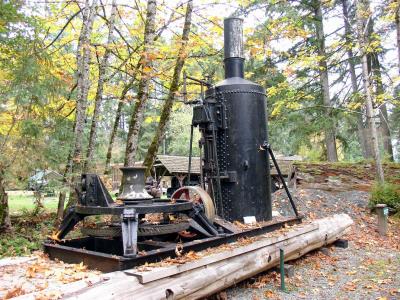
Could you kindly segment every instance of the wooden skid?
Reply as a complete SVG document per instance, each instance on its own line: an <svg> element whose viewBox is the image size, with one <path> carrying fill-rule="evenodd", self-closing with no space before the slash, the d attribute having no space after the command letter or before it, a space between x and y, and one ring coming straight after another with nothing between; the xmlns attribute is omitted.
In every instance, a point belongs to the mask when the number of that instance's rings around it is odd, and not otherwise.
<svg viewBox="0 0 400 300"><path fill-rule="evenodd" d="M316 220L306 225L297 226L279 237L262 237L253 243L242 246L238 244L236 248L214 254L180 265L151 269L147 272L139 272L133 269L125 272L117 272L101 275L94 285L87 284L84 280L66 285L61 290L64 298L84 299L199 299L215 293L243 280L275 266L279 264L279 249L285 249L285 261L293 260L310 251L332 243L343 235L353 222L347 214L339 214L327 218ZM44 291L22 296L17 299L34 299L41 295L51 292L51 287Z"/></svg>

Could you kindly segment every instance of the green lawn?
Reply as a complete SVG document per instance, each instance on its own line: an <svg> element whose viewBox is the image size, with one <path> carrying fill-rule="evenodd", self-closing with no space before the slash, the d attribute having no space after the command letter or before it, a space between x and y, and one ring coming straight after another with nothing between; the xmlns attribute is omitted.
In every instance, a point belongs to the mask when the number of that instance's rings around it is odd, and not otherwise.
<svg viewBox="0 0 400 300"><path fill-rule="evenodd" d="M25 210L30 211L34 209L34 196L32 195L15 195L11 194L10 196L9 194L9 203L10 213L14 215L15 214L19 214L23 212ZM58 198L57 196L53 196L51 197L44 197L43 203L44 207L47 212L56 212L58 204Z"/></svg>

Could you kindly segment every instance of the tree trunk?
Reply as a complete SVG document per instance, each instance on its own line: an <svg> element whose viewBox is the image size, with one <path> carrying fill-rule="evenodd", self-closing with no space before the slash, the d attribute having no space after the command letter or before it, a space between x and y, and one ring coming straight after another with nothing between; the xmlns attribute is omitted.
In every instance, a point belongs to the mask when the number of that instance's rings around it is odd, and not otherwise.
<svg viewBox="0 0 400 300"><path fill-rule="evenodd" d="M130 80L125 86L119 98L118 106L115 117L114 122L114 123L110 136L108 148L107 152L106 157L105 169L104 174L110 174L111 170L112 149L114 145L115 139L118 129L121 117L122 109L124 105L125 98L130 89L132 88L136 79L136 76L133 76Z"/></svg>
<svg viewBox="0 0 400 300"><path fill-rule="evenodd" d="M398 64L399 73L400 75L400 4L398 4L396 9L395 20L396 29L397 45Z"/></svg>
<svg viewBox="0 0 400 300"><path fill-rule="evenodd" d="M149 148L145 159L144 164L147 168L147 172L149 172L153 164L159 148L161 142L164 137L166 127L169 121L172 108L179 85L180 75L184 65L187 54L186 52L187 44L189 38L191 23L191 16L193 8L193 4L192 0L189 0L187 4L184 27L182 34L182 40L175 66L173 76L170 85L168 96L165 102L161 113L160 120L155 135Z"/></svg>
<svg viewBox="0 0 400 300"><path fill-rule="evenodd" d="M369 74L368 61L368 57L367 48L369 44L369 37L367 28L371 15L369 7L369 2L366 0L359 0L357 4L357 22L359 41L360 48L362 61L362 70L364 91L365 93L366 111L367 119L369 124L370 132L370 142L372 146L373 153L376 165L376 177L380 182L384 182L384 176L380 154L379 149L377 133L375 121L374 119L375 115L373 105L373 94L372 87Z"/></svg>
<svg viewBox="0 0 400 300"><path fill-rule="evenodd" d="M385 152L388 156L389 160L393 161L394 160L392 143L391 134L388 121L389 123L387 108L386 103L383 103L380 107L379 114L381 126L380 129L382 137ZM379 60L378 53L371 53L371 63L373 78L375 85L375 92L376 96L383 95L384 93L384 88L382 82L381 66ZM370 37L373 33L373 29L371 24L371 28Z"/></svg>
<svg viewBox="0 0 400 300"><path fill-rule="evenodd" d="M397 5L395 13L395 17L396 35L397 45L398 71L400 75L400 3L398 2L396 3L399 5ZM394 96L398 97L400 95L399 90L400 86L398 84L397 91L397 95ZM400 129L398 132L397 140L400 141ZM395 0L393 1L397 1L399 0Z"/></svg>
<svg viewBox="0 0 400 300"><path fill-rule="evenodd" d="M342 0L342 7L344 19L345 38L348 60L350 76L352 86L354 101L358 102L361 101L360 97L358 95L358 86L356 73L355 68L356 63L354 55L352 48L352 40L354 37L351 27L350 23L350 19L348 8L348 0ZM372 154L369 150L367 142L367 138L365 135L365 128L362 114L362 110L361 108L357 110L359 113L357 116L357 133L360 145L362 152L362 154L365 159L372 158Z"/></svg>
<svg viewBox="0 0 400 300"><path fill-rule="evenodd" d="M385 103L380 106L379 114L381 126L381 134L382 136L384 149L388 159L391 161L394 161L394 156L392 142L391 134L389 126L389 118L386 104Z"/></svg>
<svg viewBox="0 0 400 300"><path fill-rule="evenodd" d="M145 105L146 105L148 99L152 67L152 58L151 53L155 36L156 3L156 0L148 0L147 5L147 11L144 35L144 45L143 54L141 55L140 64L141 76L138 89L137 100L131 117L128 134L126 148L124 166L133 166L135 161L135 157L138 145L138 141L139 133L144 116Z"/></svg>
<svg viewBox="0 0 400 300"><path fill-rule="evenodd" d="M332 121L332 109L328 108L332 106L330 97L329 84L329 79L326 54L325 41L321 4L319 0L314 1L315 28L318 47L318 55L320 56L319 63L319 69L320 79L322 90L322 94L324 106L326 106L326 120L330 122L329 126L325 130L325 142L327 153L327 160L333 162L338 161L337 151L336 147L335 124L336 122Z"/></svg>
<svg viewBox="0 0 400 300"><path fill-rule="evenodd" d="M75 115L74 142L72 160L73 186L76 186L81 178L77 175L82 172L82 142L84 135L84 131L86 115L87 101L89 86L89 77L90 47L89 47L94 18L96 14L97 4L97 0L94 0L90 6L88 1L86 1L85 8L83 12L83 22L78 44L77 55L77 94ZM77 199L74 188L72 187L67 207L69 207L75 203Z"/></svg>
<svg viewBox="0 0 400 300"><path fill-rule="evenodd" d="M4 180L4 172L1 168L0 171L0 233L8 231L11 229L11 225L9 213L8 199L8 195L5 191Z"/></svg>
<svg viewBox="0 0 400 300"><path fill-rule="evenodd" d="M58 204L57 211L57 215L56 224L60 224L63 218L64 214L64 208L66 196L66 192L62 191L61 193L60 191Z"/></svg>
<svg viewBox="0 0 400 300"><path fill-rule="evenodd" d="M108 34L107 41L105 47L105 52L100 64L98 72L98 83L95 98L95 102L93 115L91 123L91 128L89 137L89 141L87 153L84 168L84 172L86 173L90 170L93 159L96 144L97 132L97 123L99 118L102 101L104 84L106 79L106 73L109 63L109 59L111 52L110 46L112 42L115 23L115 19L117 10L116 0L113 0L111 13L108 22Z"/></svg>

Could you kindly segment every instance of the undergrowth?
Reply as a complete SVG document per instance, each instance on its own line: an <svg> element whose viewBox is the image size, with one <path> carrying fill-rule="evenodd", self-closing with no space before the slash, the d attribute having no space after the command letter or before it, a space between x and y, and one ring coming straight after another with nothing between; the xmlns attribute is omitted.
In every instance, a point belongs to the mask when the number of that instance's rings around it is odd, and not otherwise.
<svg viewBox="0 0 400 300"><path fill-rule="evenodd" d="M13 227L11 231L6 233L0 234L0 257L19 256L28 255L37 250L42 249L42 244L46 237L52 233L54 226L55 214L44 213L33 216L31 212L26 211L20 216L16 217L12 217L12 225Z"/></svg>
<svg viewBox="0 0 400 300"><path fill-rule="evenodd" d="M395 184L389 183L377 183L372 187L370 200L369 204L372 209L375 205L380 204L386 204L391 208L395 210L398 215L400 214L400 186Z"/></svg>

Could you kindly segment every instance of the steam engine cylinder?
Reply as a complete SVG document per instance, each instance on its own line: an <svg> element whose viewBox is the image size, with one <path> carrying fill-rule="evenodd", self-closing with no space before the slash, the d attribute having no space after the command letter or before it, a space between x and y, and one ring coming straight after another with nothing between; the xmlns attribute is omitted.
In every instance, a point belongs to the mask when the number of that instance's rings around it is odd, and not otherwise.
<svg viewBox="0 0 400 300"><path fill-rule="evenodd" d="M198 125L202 135L202 141L204 145L204 158L203 173L207 180L209 192L214 196L218 215L230 221L238 220L243 222L243 217L254 216L257 221L272 219L271 193L270 186L270 166L267 152L259 148L267 139L267 123L265 90L259 85L244 79L243 63L244 65L242 30L242 19L236 18L229 18L224 21L225 65L225 80L206 90L205 104L194 109L193 124Z"/></svg>

